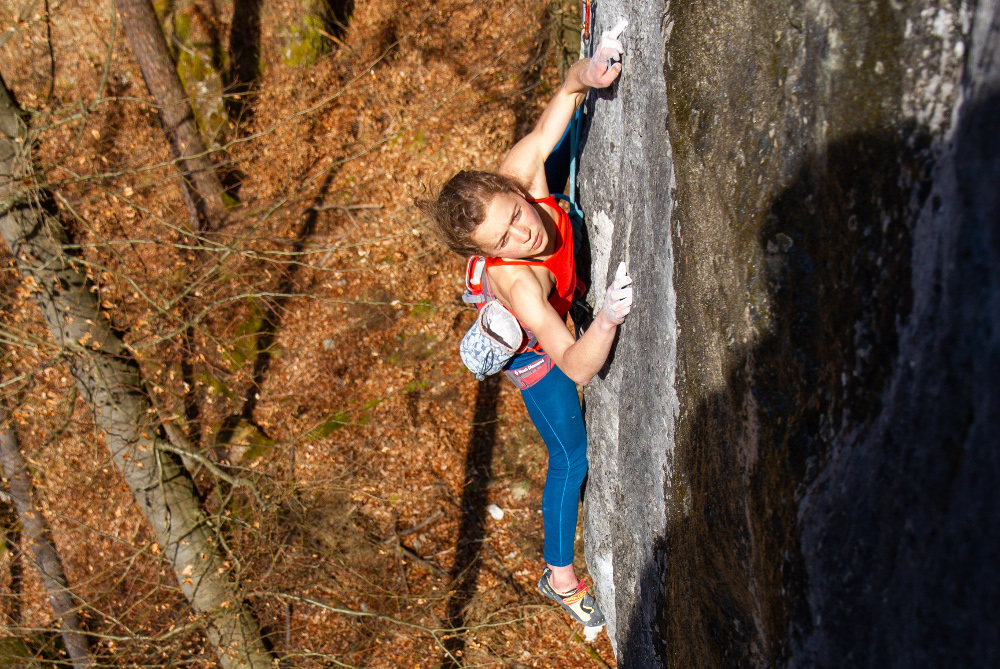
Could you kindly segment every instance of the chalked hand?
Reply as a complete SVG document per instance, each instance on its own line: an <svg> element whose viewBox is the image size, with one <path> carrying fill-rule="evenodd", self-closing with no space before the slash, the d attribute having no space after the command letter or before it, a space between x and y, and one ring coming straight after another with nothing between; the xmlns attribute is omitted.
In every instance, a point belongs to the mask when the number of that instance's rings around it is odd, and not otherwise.
<svg viewBox="0 0 1000 669"><path fill-rule="evenodd" d="M604 302L601 310L606 318L611 322L617 325L623 323L626 317L630 312L633 301L632 280L627 274L626 262L621 262L618 266L614 280L607 290Z"/></svg>
<svg viewBox="0 0 1000 669"><path fill-rule="evenodd" d="M613 28L603 33L601 39L581 76L583 83L593 88L604 88L613 83L622 70L621 57L624 51L624 47L618 38L628 23L626 19L621 19Z"/></svg>

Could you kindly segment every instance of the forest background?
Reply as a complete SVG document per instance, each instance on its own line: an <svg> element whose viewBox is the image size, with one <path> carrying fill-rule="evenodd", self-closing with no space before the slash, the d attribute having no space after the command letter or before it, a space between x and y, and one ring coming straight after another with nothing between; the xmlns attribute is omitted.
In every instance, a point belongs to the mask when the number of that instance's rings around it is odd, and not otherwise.
<svg viewBox="0 0 1000 669"><path fill-rule="evenodd" d="M413 204L459 168L494 168L507 148L530 128L579 48L579 6L575 0L494 2L267 0L161 0L154 5L157 31L141 32L142 0L20 0L0 6L0 70L9 104L1 105L4 245L0 247L0 431L4 470L0 559L0 666L222 666L519 667L608 666L612 653L605 636L591 646L534 589L543 559L540 502L547 458L514 388L473 379L457 357L457 344L474 314L460 300L464 262L439 246ZM184 105L168 99L139 60L161 36L184 95ZM501 520L487 514L488 503L504 509Z"/></svg>

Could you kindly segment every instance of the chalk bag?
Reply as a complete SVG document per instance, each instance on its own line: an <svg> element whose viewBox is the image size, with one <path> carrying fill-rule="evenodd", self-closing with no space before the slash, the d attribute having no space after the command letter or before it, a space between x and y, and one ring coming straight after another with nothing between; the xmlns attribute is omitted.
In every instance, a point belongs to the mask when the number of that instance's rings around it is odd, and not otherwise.
<svg viewBox="0 0 1000 669"><path fill-rule="evenodd" d="M477 379L482 380L487 376L499 372L521 346L524 339L524 333L516 317L497 300L490 300L479 312L476 320L464 336L460 346L460 355L466 366L475 374Z"/></svg>

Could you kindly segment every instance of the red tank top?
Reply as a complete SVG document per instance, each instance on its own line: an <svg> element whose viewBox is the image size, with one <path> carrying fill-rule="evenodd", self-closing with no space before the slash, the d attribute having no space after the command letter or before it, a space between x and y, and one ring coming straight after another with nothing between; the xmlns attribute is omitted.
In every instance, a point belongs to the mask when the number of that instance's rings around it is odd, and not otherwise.
<svg viewBox="0 0 1000 669"><path fill-rule="evenodd" d="M584 287L577 277L575 269L574 249L572 225L568 215L557 203L554 197L550 196L538 200L526 198L527 202L545 204L556 212L555 220L556 248L553 254L544 261L529 258L517 259L486 258L486 270L496 265L541 265L550 271L555 279L555 286L548 298L549 302L559 315L564 318L568 312L575 295L584 293Z"/></svg>

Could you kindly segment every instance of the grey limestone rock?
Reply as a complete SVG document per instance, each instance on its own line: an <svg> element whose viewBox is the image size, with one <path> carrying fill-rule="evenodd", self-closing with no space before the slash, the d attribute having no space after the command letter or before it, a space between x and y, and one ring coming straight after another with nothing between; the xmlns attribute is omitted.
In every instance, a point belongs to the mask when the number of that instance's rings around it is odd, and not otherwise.
<svg viewBox="0 0 1000 669"><path fill-rule="evenodd" d="M584 390L591 466L585 505L586 559L621 667L993 666L1000 664L1000 580L1000 303L1000 1L765 0L646 3L606 0L595 6L595 34L626 17L624 71L617 84L588 98L579 183L592 259L590 301L598 304L620 259L628 262L637 301L604 371Z"/></svg>

